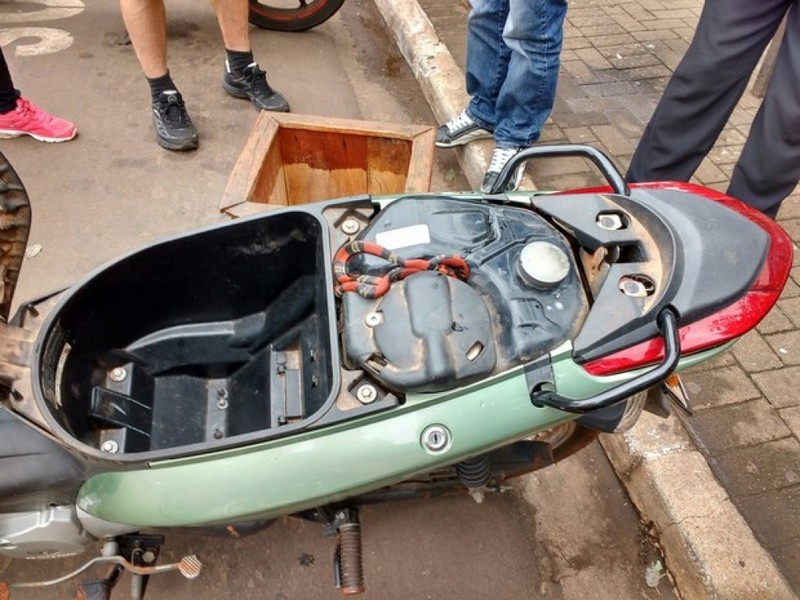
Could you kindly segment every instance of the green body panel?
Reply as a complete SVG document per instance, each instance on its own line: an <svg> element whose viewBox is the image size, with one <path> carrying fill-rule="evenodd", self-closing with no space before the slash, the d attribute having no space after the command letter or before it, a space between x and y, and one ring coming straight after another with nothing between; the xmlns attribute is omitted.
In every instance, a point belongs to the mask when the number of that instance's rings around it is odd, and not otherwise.
<svg viewBox="0 0 800 600"><path fill-rule="evenodd" d="M408 395L404 406L341 424L251 446L155 463L148 469L102 473L89 479L80 490L77 503L83 511L103 520L143 527L187 526L270 518L320 506L406 479L413 474L425 472L505 444L577 416L552 409L532 406L523 369L516 369L474 385L445 393ZM589 397L637 375L637 371L609 377L594 377L571 360L569 343L552 353L552 367L558 392L569 397ZM450 431L450 444L438 454L427 451L421 443L422 432L430 425L443 425ZM722 351L724 347L682 359L679 369L702 362Z"/></svg>
<svg viewBox="0 0 800 600"><path fill-rule="evenodd" d="M536 408L531 404L521 368L486 381L448 393L408 396L405 405L387 412L314 431L243 448L152 464L150 469L104 473L90 478L80 490L77 505L88 513L103 520L138 526L186 526L273 517L325 504L386 485L491 448L501 446L534 431L568 420L573 416L550 408ZM451 434L451 444L438 454L429 453L421 444L421 432L431 424L445 425Z"/></svg>

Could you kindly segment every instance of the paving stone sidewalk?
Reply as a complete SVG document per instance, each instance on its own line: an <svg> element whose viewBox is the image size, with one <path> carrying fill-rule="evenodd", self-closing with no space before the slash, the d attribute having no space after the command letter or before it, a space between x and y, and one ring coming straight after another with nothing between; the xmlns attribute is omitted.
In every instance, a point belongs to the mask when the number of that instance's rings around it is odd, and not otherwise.
<svg viewBox="0 0 800 600"><path fill-rule="evenodd" d="M800 351L800 203L800 193L796 193L783 203L778 220L795 242L795 260L790 279L777 306L761 324L716 361L686 375L685 382L696 403L696 415L682 420L716 476L762 545L766 548L796 593L800 593ZM607 152L624 172L638 140L671 73L688 47L703 4L702 0L640 0L617 2L590 0L570 0L556 106L540 141L590 144ZM761 100L748 91L743 98L715 147L696 173L696 181L723 192ZM466 52L466 20L469 9L466 0L419 0L422 7L458 65L463 68ZM569 189L598 183L597 174L580 158L544 162L529 169L539 189Z"/></svg>

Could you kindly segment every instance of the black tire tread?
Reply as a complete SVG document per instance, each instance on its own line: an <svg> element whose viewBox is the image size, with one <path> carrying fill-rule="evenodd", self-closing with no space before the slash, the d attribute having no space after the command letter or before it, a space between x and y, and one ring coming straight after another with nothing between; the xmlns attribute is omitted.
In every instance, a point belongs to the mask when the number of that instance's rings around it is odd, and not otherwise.
<svg viewBox="0 0 800 600"><path fill-rule="evenodd" d="M292 18L293 9L271 9L257 0L250 0L249 20L251 24L268 30L292 32L306 31L323 23L333 16L341 7L345 0L316 0L320 7L305 17ZM276 19L278 12L288 17L284 19ZM270 16L270 10L275 12Z"/></svg>

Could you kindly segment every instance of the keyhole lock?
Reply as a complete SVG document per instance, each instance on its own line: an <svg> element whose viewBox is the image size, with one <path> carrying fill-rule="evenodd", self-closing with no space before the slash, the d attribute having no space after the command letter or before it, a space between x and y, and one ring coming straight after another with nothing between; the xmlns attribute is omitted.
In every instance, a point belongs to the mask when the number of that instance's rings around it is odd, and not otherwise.
<svg viewBox="0 0 800 600"><path fill-rule="evenodd" d="M429 425L423 432L421 438L422 445L429 451L436 453L444 451L449 446L451 438L450 433L443 425Z"/></svg>

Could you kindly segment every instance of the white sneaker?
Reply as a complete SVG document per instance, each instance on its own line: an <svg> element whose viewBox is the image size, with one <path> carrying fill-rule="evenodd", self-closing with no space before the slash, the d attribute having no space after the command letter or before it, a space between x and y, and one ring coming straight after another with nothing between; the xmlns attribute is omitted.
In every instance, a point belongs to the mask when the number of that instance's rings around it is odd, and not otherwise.
<svg viewBox="0 0 800 600"><path fill-rule="evenodd" d="M466 110L461 113L437 129L435 146L446 148L459 146L478 139L491 138L492 132L483 128L469 116Z"/></svg>
<svg viewBox="0 0 800 600"><path fill-rule="evenodd" d="M513 147L511 148L496 148L494 149L490 165L487 170L481 188L482 193L489 193L493 194L514 191L518 189L524 174L525 163L520 164L514 173L510 175L510 179L506 185L502 188L499 187L500 183L499 178L501 172L509 161L521 151L525 148L521 147Z"/></svg>

